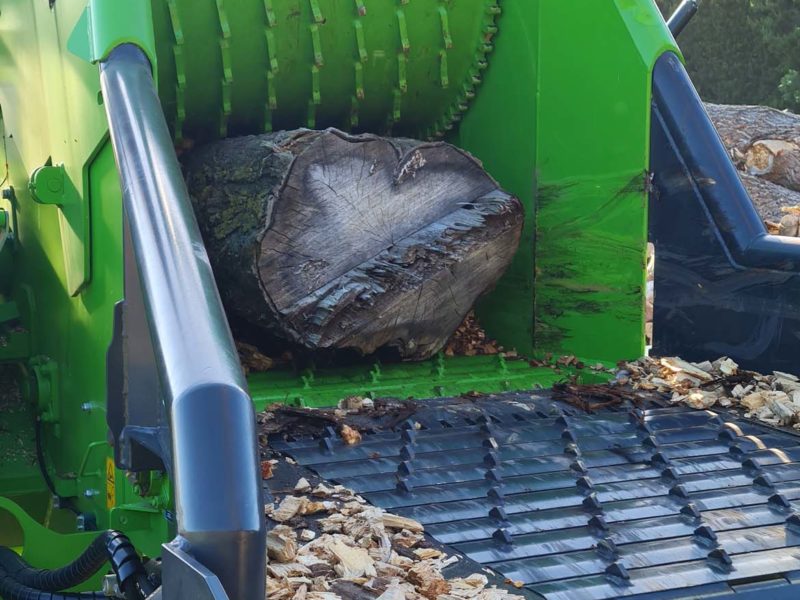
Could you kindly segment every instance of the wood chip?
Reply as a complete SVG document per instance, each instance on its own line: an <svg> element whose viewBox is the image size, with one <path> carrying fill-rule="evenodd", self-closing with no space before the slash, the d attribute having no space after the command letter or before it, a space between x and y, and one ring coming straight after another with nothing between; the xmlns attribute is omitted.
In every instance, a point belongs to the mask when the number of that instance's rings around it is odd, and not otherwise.
<svg viewBox="0 0 800 600"><path fill-rule="evenodd" d="M307 501L305 498L293 496L286 496L280 503L277 508L272 511L270 515L272 519L280 523L285 522L292 518L299 513Z"/></svg>
<svg viewBox="0 0 800 600"><path fill-rule="evenodd" d="M302 583L295 593L292 600L306 600L307 595L308 591L308 586L306 583Z"/></svg>
<svg viewBox="0 0 800 600"><path fill-rule="evenodd" d="M285 563L269 562L267 565L267 572L274 577L283 578L306 576L311 576L311 570L306 566L298 562Z"/></svg>
<svg viewBox="0 0 800 600"><path fill-rule="evenodd" d="M337 574L341 577L347 579L351 579L364 576L371 576L373 577L377 575L373 560L365 549L348 546L338 539L328 546L328 550L335 556L338 562L334 567Z"/></svg>
<svg viewBox="0 0 800 600"><path fill-rule="evenodd" d="M274 476L274 465L278 462L274 460L267 460L261 462L261 476L263 480L269 479Z"/></svg>
<svg viewBox="0 0 800 600"><path fill-rule="evenodd" d="M382 518L383 524L386 528L393 529L407 530L413 533L422 533L424 529L423 525L417 521L409 518L391 514L389 513L383 513Z"/></svg>
<svg viewBox="0 0 800 600"><path fill-rule="evenodd" d="M425 561L415 565L408 571L408 580L415 585L418 591L424 596L430 600L435 600L440 595L450 593L450 584L443 577L440 571L433 566L430 562Z"/></svg>
<svg viewBox="0 0 800 600"><path fill-rule="evenodd" d="M695 378L701 381L709 381L713 379L713 376L709 373L688 362L676 357L669 357L660 359L660 364L676 374L680 374L682 373Z"/></svg>
<svg viewBox="0 0 800 600"><path fill-rule="evenodd" d="M413 551L416 556L421 559L424 560L435 558L440 558L445 554L439 550L432 548L421 548Z"/></svg>
<svg viewBox="0 0 800 600"><path fill-rule="evenodd" d="M361 442L362 438L360 432L359 432L348 425L347 424L343 424L340 430L340 434L342 438L346 445L355 445Z"/></svg>
<svg viewBox="0 0 800 600"><path fill-rule="evenodd" d="M297 553L297 544L294 536L294 532L290 527L280 525L273 528L267 532L267 551L269 557L281 563L287 563L292 562Z"/></svg>
<svg viewBox="0 0 800 600"><path fill-rule="evenodd" d="M386 588L386 589L376 600L406 600L406 594L399 582L396 582Z"/></svg>
<svg viewBox="0 0 800 600"><path fill-rule="evenodd" d="M300 532L299 537L300 540L306 542L313 540L316 536L316 534L313 530L305 529Z"/></svg>

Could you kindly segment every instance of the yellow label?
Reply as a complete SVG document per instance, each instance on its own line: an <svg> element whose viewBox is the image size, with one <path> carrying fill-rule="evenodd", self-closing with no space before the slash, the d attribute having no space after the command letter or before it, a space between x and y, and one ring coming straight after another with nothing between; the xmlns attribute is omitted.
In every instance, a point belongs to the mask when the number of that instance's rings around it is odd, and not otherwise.
<svg viewBox="0 0 800 600"><path fill-rule="evenodd" d="M106 501L107 509L112 509L116 504L115 481L115 466L113 458L107 456L106 463Z"/></svg>

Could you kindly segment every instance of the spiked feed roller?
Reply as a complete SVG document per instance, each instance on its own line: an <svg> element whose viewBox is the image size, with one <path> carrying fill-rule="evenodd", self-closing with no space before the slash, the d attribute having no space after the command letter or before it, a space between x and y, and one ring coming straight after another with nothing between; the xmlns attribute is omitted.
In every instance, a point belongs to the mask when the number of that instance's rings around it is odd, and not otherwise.
<svg viewBox="0 0 800 600"><path fill-rule="evenodd" d="M567 378L589 385L605 377L575 364L612 366L644 354L645 264L648 239L656 248L655 352L699 360L726 354L746 368L800 374L800 245L766 232L692 86L670 28L649 0L9 0L0 5L0 133L3 137L0 206L0 599L81 598L262 600L265 596L267 472L260 451L281 452L324 480L345 482L376 504L423 520L432 537L469 564L519 579L530 598L672 598L796 596L800 442L793 432L754 427L738 415L666 407L663 398L586 413L553 396L550 387ZM360 444L348 444L335 429L307 437L301 425L285 439L258 438L255 412L283 403L303 419L348 397L412 399L417 415L368 430ZM489 337L507 353L454 352L452 332L473 310ZM244 372L238 350L258 345L263 369ZM677 33L697 8L691 1L670 22ZM571 358L555 369L541 365L563 354Z"/></svg>
<svg viewBox="0 0 800 600"><path fill-rule="evenodd" d="M166 116L177 138L200 139L292 129L300 126L319 129L328 127L377 133L397 132L422 139L444 136L466 111L485 70L500 9L496 0L472 0L457 2L388 2L311 0L300 2L271 1L243 3L229 0L203 3L181 0L154 3L154 24L159 61L159 89Z"/></svg>

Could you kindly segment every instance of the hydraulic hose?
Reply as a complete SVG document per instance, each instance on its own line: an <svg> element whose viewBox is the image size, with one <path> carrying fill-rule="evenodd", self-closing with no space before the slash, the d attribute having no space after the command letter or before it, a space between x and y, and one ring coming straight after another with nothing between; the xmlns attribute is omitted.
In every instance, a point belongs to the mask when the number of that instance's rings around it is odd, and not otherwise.
<svg viewBox="0 0 800 600"><path fill-rule="evenodd" d="M144 567L134 547L125 535L116 531L110 530L101 533L77 559L65 566L57 569L38 569L33 567L9 548L0 547L0 595L9 600L18 598L22 599L95 598L97 595L53 594L84 583L99 571L108 562L117 577L119 586L128 600L137 600L151 593L154 588L147 578Z"/></svg>
<svg viewBox="0 0 800 600"><path fill-rule="evenodd" d="M62 593L56 592L46 592L22 585L6 574L0 571L0 596L6 600L76 600L108 600L103 592Z"/></svg>

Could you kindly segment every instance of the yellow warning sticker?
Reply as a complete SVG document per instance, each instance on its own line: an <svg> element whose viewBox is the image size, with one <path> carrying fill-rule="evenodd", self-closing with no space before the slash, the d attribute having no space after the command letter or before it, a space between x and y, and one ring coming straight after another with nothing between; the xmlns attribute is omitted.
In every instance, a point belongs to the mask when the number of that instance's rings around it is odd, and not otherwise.
<svg viewBox="0 0 800 600"><path fill-rule="evenodd" d="M107 509L112 509L116 504L115 479L115 466L113 458L107 456L106 463L106 501Z"/></svg>

